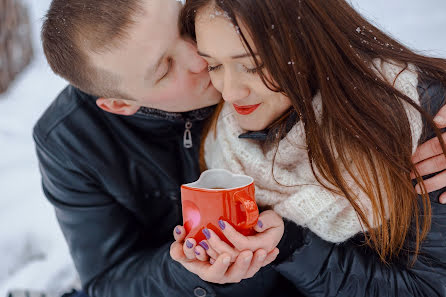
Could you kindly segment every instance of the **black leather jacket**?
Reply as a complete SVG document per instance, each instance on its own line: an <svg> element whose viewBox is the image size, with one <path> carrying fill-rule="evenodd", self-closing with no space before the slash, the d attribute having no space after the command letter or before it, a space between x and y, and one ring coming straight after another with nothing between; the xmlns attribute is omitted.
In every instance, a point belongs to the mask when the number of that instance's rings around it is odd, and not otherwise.
<svg viewBox="0 0 446 297"><path fill-rule="evenodd" d="M44 193L55 207L57 215L85 289L91 297L124 296L259 296L299 296L290 284L294 284L304 296L446 296L446 207L438 203L438 197L445 189L431 193L432 209L432 229L422 247L422 253L413 267L409 268L404 257L389 266L382 264L374 252L361 244L361 236L340 244L325 242L306 229L287 221L284 236L279 245L281 253L273 265L262 270L252 279L231 285L212 285L201 280L170 259L168 250L171 240L172 227L181 222L178 191L180 184L195 180L200 172L196 163L201 121L210 110L181 114L167 114L151 110L131 117L117 116L100 111L94 104L95 99L69 86L47 111L35 127L34 134L42 173ZM436 84L419 84L423 99L429 94L433 114L444 102L444 91ZM184 149L185 116L192 121L192 149Z"/></svg>
<svg viewBox="0 0 446 297"><path fill-rule="evenodd" d="M198 157L201 131L204 120L214 111L212 107L186 113L167 113L143 108L135 116L121 116L104 112L96 106L94 98L70 86L61 93L44 114L33 129L41 173L44 193L55 208L57 218L67 242L85 291L92 297L200 296L276 296L280 290L287 296L296 296L295 289L291 288L284 290L286 281L271 266L263 269L254 277L239 284L215 285L203 281L170 258L169 247L173 240L172 229L182 223L180 193L180 184L195 181L199 175ZM186 123L192 126L190 130L191 134L187 133ZM184 147L192 140L192 148Z"/></svg>

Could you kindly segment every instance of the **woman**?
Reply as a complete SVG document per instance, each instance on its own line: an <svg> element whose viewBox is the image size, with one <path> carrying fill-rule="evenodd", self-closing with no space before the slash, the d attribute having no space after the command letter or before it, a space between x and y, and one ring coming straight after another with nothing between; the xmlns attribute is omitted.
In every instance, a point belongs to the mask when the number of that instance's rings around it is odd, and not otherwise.
<svg viewBox="0 0 446 297"><path fill-rule="evenodd" d="M205 154L207 165L213 167L226 167L245 174L255 175L264 168L271 169L270 173L263 172L254 177L263 197L259 198L261 206L270 206L280 214L310 229L321 237L336 242L343 241L363 230L364 240L376 253L360 268L364 255L355 250L349 251L358 272L366 277L370 272L370 265L376 268L375 274L394 276L387 287L379 286L380 278L369 279L376 293L388 290L415 294L421 292L417 286L411 287L404 283L404 275L412 275L424 261L415 257L421 249L431 261L438 263L435 268L436 273L444 273L444 252L433 247L423 250L421 241L428 236L430 243L436 231L434 225L429 233L431 218L440 220L439 211L424 191L421 198L416 196L409 178L412 170L421 182L410 156L423 133L421 118L439 135L439 131L429 114L418 106L432 106L436 102L419 97L416 87L424 80L436 81L446 85L446 61L417 55L390 38L367 22L343 1L211 1L197 0L188 2L184 11L187 32L197 38L198 49L207 60L214 86L223 93L223 98L228 102L216 116L217 138L210 134L206 140ZM344 278L352 268L345 264L314 275L332 274L332 279L340 280L339 285L331 283L324 293L353 285ZM289 263L277 268L306 293L315 295L298 277L296 266ZM267 142L237 140L239 132L263 130L268 128ZM442 283L437 286L426 286L424 293L440 292ZM207 253L215 259L220 252L211 245ZM398 262L387 272L383 269L388 262ZM359 289L352 289L349 294L364 295ZM260 134L247 133L243 137L254 138ZM222 229L233 231L222 221ZM413 279L420 283L420 275L414 275ZM410 262L416 268L408 272ZM313 285L322 279L313 278ZM410 232L411 225L416 227L415 232ZM202 259L203 250L197 247ZM239 113L235 118L232 109Z"/></svg>

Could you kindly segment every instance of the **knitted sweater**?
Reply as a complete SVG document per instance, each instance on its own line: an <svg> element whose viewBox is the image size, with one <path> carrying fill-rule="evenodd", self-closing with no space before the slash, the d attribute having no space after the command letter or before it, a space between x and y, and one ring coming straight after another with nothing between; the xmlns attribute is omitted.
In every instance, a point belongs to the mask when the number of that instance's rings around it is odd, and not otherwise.
<svg viewBox="0 0 446 297"><path fill-rule="evenodd" d="M266 148L262 144L254 140L242 140L237 137L246 131L240 128L230 105L225 104L218 119L216 129L216 137L210 132L205 141L205 160L208 168L222 168L227 169L235 173L248 175L254 178L256 189L256 199L259 206L264 207L270 207L281 216L293 221L297 224L306 227L325 240L333 242L342 242L364 230L356 213L348 200L343 196L337 195L322 187L315 177L311 169L306 148L306 139L302 122L298 122L280 142L278 147ZM420 105L417 91L418 76L414 66L410 64L408 69L401 73L395 83L397 89ZM421 114L408 104L404 103L405 108L411 127L414 152L422 132L422 125ZM373 222L370 200L344 171L346 180L373 227L378 227L379 223ZM403 68L387 63L381 64L377 59L374 64L391 84ZM320 92L313 99L313 104L316 114L320 117L322 108Z"/></svg>

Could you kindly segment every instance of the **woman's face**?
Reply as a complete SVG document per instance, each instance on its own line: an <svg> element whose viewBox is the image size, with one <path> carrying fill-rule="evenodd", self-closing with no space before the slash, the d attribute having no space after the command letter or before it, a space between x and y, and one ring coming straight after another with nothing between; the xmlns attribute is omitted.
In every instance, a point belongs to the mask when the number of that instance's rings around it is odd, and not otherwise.
<svg viewBox="0 0 446 297"><path fill-rule="evenodd" d="M266 128L291 107L291 101L280 93L269 90L262 81L258 73L259 72L251 56L241 41L240 31L241 29L255 53L256 49L245 28L235 28L226 15L212 6L208 6L199 11L196 18L196 35L199 54L208 62L210 77L215 88L222 93L223 99L231 105L235 112L239 124L244 130L258 131Z"/></svg>

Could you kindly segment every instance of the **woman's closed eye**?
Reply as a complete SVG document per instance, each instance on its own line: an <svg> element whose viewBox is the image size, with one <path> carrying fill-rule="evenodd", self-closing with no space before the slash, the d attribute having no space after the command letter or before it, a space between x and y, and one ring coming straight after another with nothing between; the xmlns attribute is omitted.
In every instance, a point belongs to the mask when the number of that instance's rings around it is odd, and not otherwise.
<svg viewBox="0 0 446 297"><path fill-rule="evenodd" d="M208 65L208 72L216 71L220 69L222 67L221 63L220 65L214 66Z"/></svg>
<svg viewBox="0 0 446 297"><path fill-rule="evenodd" d="M265 66L263 64L258 67L250 68L246 68L248 67L243 66L245 72L246 71L248 73L252 74L256 74L259 71Z"/></svg>
<svg viewBox="0 0 446 297"><path fill-rule="evenodd" d="M255 74L263 68L263 65L259 66L260 67L249 68L243 65L241 65L241 69L245 72L251 74ZM222 64L214 66L208 65L208 72L217 71L221 69L222 65Z"/></svg>

